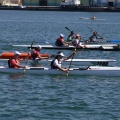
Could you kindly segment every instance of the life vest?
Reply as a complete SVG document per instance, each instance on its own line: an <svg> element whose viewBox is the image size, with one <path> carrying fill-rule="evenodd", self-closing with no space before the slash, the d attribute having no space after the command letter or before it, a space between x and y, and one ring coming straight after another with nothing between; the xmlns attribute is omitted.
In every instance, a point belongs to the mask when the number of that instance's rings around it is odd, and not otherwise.
<svg viewBox="0 0 120 120"><path fill-rule="evenodd" d="M55 46L62 46L63 45L62 40L62 38L58 38L55 44L57 45Z"/></svg>
<svg viewBox="0 0 120 120"><path fill-rule="evenodd" d="M35 50L34 48L31 53L31 56L34 61L38 56L39 52L40 51Z"/></svg>
<svg viewBox="0 0 120 120"><path fill-rule="evenodd" d="M90 37L90 42L95 42L97 40L97 36L94 35Z"/></svg>
<svg viewBox="0 0 120 120"><path fill-rule="evenodd" d="M70 34L67 39L68 42L71 42L74 38L74 36L70 36Z"/></svg>
<svg viewBox="0 0 120 120"><path fill-rule="evenodd" d="M55 58L53 61L52 59L51 65L51 69L58 69L58 67L54 65ZM62 63L58 61L59 65L60 64Z"/></svg>
<svg viewBox="0 0 120 120"><path fill-rule="evenodd" d="M19 60L11 59L9 59L8 62L8 67L11 68L19 68L14 64L19 64ZM14 63L13 64L13 62L14 62Z"/></svg>
<svg viewBox="0 0 120 120"><path fill-rule="evenodd" d="M72 45L75 46L75 41L74 42L73 40Z"/></svg>
<svg viewBox="0 0 120 120"><path fill-rule="evenodd" d="M75 40L74 42L73 40L72 45L78 48L83 48L80 43L78 44L76 44Z"/></svg>
<svg viewBox="0 0 120 120"><path fill-rule="evenodd" d="M78 42L76 38L72 43L73 46L78 46L78 43L76 42Z"/></svg>

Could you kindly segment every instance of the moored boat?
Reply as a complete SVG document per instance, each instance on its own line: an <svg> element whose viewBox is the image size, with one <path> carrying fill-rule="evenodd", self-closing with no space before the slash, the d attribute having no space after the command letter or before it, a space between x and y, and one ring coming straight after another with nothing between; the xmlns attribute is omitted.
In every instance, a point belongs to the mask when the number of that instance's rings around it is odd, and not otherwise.
<svg viewBox="0 0 120 120"><path fill-rule="evenodd" d="M113 77L117 76L115 77L120 77L120 67L111 67L95 66L91 66L84 68L85 67L79 68L70 68L69 71L69 77L70 75L81 76L81 75L88 76L102 76ZM28 74L33 75L31 74L35 75L33 74L38 75L66 75L66 73L57 69L53 69L42 67L29 67L25 69L21 68L16 69L12 68L8 68L1 66L0 69L0 73L13 74L19 73L20 74Z"/></svg>

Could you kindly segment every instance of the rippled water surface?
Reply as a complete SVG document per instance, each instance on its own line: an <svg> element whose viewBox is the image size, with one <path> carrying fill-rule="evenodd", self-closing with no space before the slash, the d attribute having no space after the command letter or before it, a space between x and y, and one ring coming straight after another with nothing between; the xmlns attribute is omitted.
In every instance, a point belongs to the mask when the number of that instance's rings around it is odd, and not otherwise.
<svg viewBox="0 0 120 120"><path fill-rule="evenodd" d="M42 76L36 75L21 75L0 74L0 120L54 120L94 120L120 120L120 77L107 77L85 76L70 76L66 77L66 75L62 76L52 76L46 75ZM25 48L13 48L9 45L16 44L31 44L32 41L35 40L35 44L53 44L60 33L64 34L66 39L69 32L65 27L67 27L72 30L76 33L80 33L84 39L88 39L92 34L92 30L96 30L99 35L103 36L106 40L115 39L120 39L120 17L119 13L112 13L94 12L90 13L84 12L52 12L30 11L4 11L0 10L0 52L7 51L13 51L18 50L21 52L26 52L29 50ZM111 59L116 59L117 61L114 65L119 65L120 58L119 51L114 52L110 51L79 51L74 58L85 58L104 59L102 58ZM93 16L94 15L99 19L94 21L92 20L88 20L78 19L81 17L89 17ZM55 50L42 50L41 53L55 54L59 51ZM70 54L73 51L63 51L66 56ZM7 65L7 61L0 61L0 65ZM29 67L32 64L28 63ZM91 30L86 27L89 26ZM106 19L104 20L98 20L100 19ZM21 64L25 64L24 62Z"/></svg>

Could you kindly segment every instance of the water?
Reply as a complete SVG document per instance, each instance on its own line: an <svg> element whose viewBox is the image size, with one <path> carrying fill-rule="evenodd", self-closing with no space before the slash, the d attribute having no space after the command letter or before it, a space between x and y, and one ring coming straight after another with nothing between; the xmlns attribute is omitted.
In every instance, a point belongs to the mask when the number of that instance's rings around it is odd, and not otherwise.
<svg viewBox="0 0 120 120"><path fill-rule="evenodd" d="M18 75L0 74L0 120L11 120L15 119L20 120L58 120L64 119L65 120L101 120L105 119L114 120L119 120L120 116L120 93L119 95L120 87L120 79L117 77L107 77L85 76L69 76L67 79L66 75L62 76L52 76L46 75L42 76L36 75ZM0 52L7 51L13 51L18 50L21 52L26 52L29 50L25 48L13 48L9 45L14 44L30 44L35 38L35 44L39 43L40 44L54 44L55 40L61 33L65 35L65 40L70 32L64 28L67 27L72 31L72 30L76 33L80 33L84 39L88 39L89 36L91 36L92 32L87 26L89 26L92 30L96 30L96 31L107 40L114 39L119 39L120 37L119 30L120 32L119 22L120 18L119 13L105 13L99 12L95 13L79 12L51 12L29 11L4 11L0 10L0 45L1 47ZM115 52L109 51L79 51L75 57L76 58L97 58L104 59L102 58L111 59L118 59L117 63L114 65L120 65L119 61L120 58L119 51ZM93 16L94 15L99 19L107 19L105 20L97 20L95 21L78 19L81 17L89 17ZM58 52L57 50L42 50L41 53L45 53L54 54ZM73 51L67 51L63 51L66 56L70 54ZM0 61L0 65L7 65L7 61Z"/></svg>

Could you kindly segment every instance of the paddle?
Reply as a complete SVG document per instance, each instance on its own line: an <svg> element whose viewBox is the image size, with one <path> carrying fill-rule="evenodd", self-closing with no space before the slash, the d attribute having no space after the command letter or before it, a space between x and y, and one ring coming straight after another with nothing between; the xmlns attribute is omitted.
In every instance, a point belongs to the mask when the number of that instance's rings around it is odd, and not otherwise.
<svg viewBox="0 0 120 120"><path fill-rule="evenodd" d="M34 41L35 40L33 40L29 49L28 54L26 61L25 67L27 64L29 56L29 52L31 51Z"/></svg>
<svg viewBox="0 0 120 120"><path fill-rule="evenodd" d="M65 27L68 31L73 32L67 27Z"/></svg>
<svg viewBox="0 0 120 120"><path fill-rule="evenodd" d="M74 55L76 54L74 54L73 54L71 59L69 67L68 68L68 72L71 66L72 62L72 61L74 57ZM77 48L80 42L80 39L77 45L74 50L75 53L76 53ZM67 72L67 76L68 78L68 74Z"/></svg>
<svg viewBox="0 0 120 120"><path fill-rule="evenodd" d="M108 41L106 39L101 36L97 33L97 35L106 41ZM92 32L96 32L94 31L88 26L87 26Z"/></svg>

